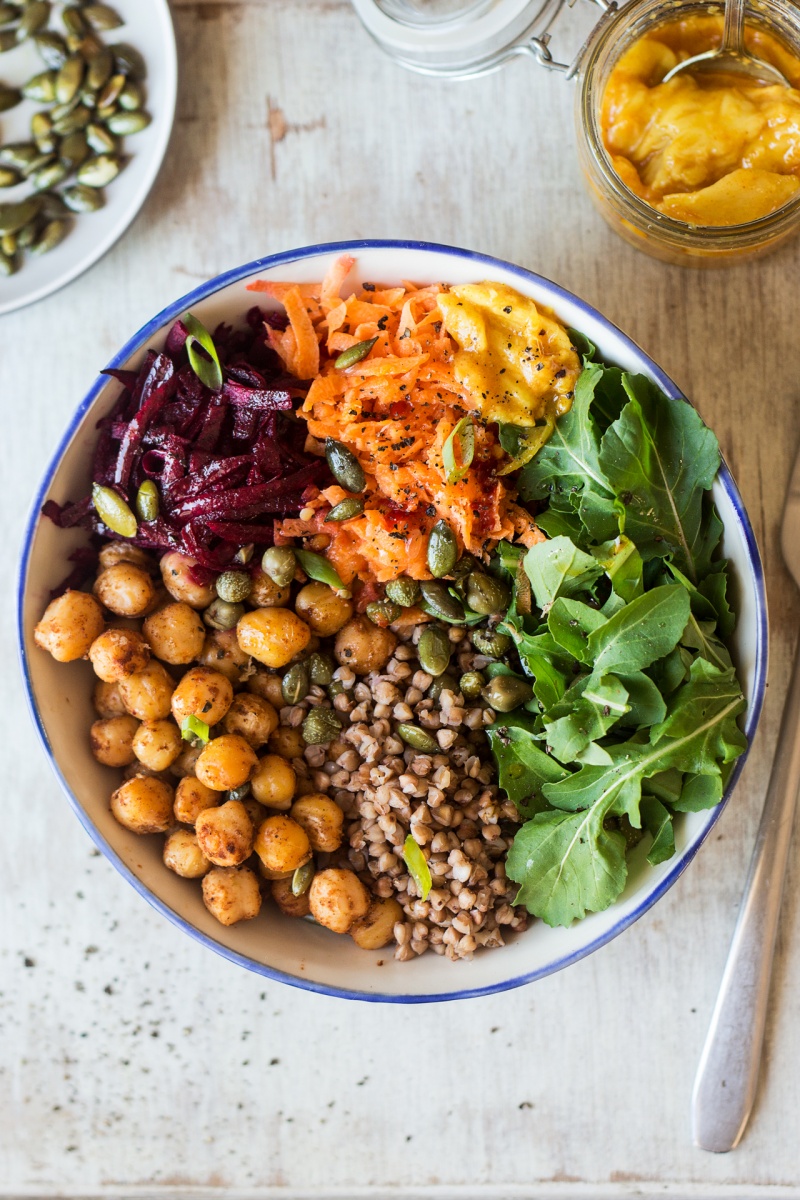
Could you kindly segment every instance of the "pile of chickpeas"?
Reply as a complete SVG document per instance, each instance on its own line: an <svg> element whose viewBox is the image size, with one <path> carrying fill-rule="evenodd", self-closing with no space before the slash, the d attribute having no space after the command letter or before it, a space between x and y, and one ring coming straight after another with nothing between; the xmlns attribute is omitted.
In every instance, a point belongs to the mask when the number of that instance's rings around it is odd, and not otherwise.
<svg viewBox="0 0 800 1200"><path fill-rule="evenodd" d="M283 585L259 568L228 572L208 586L195 583L194 560L176 551L165 554L158 563L139 548L115 540L102 547L92 593L71 590L51 601L35 630L35 643L61 663L87 658L97 677L92 700L98 715L90 730L91 753L102 765L123 770L123 780L110 796L110 810L119 823L135 834L166 834L162 855L166 867L184 879L200 879L205 907L225 926L256 917L261 909L263 885L282 912L293 917L312 916L331 931L350 934L366 950L390 943L401 909L396 900L373 897L352 869L327 864L343 843L344 814L336 802L321 792L301 793L291 759L301 756L308 742L332 742L337 730L323 725L304 731L279 725L278 709L286 703L282 682L288 668L314 654L323 638L335 638L332 656L315 654L326 672L343 663L362 676L385 665L396 646L395 634L354 613L352 601L322 582L305 582L291 601L291 584Z"/></svg>

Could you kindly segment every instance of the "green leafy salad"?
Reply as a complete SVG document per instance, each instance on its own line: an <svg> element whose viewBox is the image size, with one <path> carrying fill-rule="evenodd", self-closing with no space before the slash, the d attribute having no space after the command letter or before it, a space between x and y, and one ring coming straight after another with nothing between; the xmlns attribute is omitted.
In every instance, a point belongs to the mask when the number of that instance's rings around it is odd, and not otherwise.
<svg viewBox="0 0 800 1200"><path fill-rule="evenodd" d="M517 476L520 498L548 505L535 519L549 538L526 551L505 541L499 546L493 570L511 584L512 602L497 631L514 639L520 674L533 686L534 700L498 719L488 731L502 786L524 819L507 857L507 874L519 887L518 902L553 927L607 908L626 886L628 850L647 832L652 837L647 860L656 865L675 854L673 815L709 808L719 803L731 765L747 746L737 720L747 705L726 645L736 620L729 604L727 563L717 556L723 527L708 494L721 462L717 440L690 404L668 399L650 380L595 361L595 349L582 341L585 355L571 410L559 419L552 436ZM491 664L489 674L514 674L505 663Z"/></svg>

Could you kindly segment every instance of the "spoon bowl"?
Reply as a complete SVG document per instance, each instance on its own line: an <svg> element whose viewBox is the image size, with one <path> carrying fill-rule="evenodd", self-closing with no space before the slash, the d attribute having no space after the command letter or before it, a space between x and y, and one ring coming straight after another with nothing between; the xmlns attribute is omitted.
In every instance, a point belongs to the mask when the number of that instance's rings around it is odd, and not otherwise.
<svg viewBox="0 0 800 1200"><path fill-rule="evenodd" d="M696 55L678 64L665 75L662 82L666 83L680 74L691 73L696 76L709 76L726 77L735 84L745 78L754 83L766 86L791 86L783 74L773 65L752 55L745 47L744 34L745 0L726 0L722 43L718 48Z"/></svg>

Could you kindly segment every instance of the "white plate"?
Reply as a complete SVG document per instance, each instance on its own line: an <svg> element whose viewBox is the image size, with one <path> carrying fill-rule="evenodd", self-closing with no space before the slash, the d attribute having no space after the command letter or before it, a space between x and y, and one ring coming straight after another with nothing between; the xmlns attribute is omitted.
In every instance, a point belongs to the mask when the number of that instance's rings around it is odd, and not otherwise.
<svg viewBox="0 0 800 1200"><path fill-rule="evenodd" d="M58 247L39 258L26 254L20 270L10 277L0 277L0 315L41 299L72 281L95 263L114 244L136 217L156 178L167 148L174 119L177 90L177 56L174 31L167 0L110 0L125 21L125 25L102 36L105 43L127 42L140 51L147 65L146 108L153 120L145 131L124 139L124 152L130 159L115 181L105 189L106 205L98 212L75 217L73 228ZM46 67L31 42L0 55L0 80L8 86L19 86ZM26 100L0 117L0 144L29 140L31 115L43 106ZM29 184L0 191L0 203L19 200L29 193Z"/></svg>

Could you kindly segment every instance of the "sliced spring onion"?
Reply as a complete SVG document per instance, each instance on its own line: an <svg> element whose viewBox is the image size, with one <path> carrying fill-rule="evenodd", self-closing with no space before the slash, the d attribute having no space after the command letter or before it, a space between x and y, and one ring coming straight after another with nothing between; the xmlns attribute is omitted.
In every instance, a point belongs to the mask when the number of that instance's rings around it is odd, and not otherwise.
<svg viewBox="0 0 800 1200"><path fill-rule="evenodd" d="M474 426L470 417L464 417L455 426L443 445L442 455L446 478L449 484L456 483L463 479L474 458L475 440ZM458 447L458 455L460 463L456 460L456 447Z"/></svg>
<svg viewBox="0 0 800 1200"><path fill-rule="evenodd" d="M356 364L367 356L379 338L377 337L370 339L355 344L344 351L337 357L334 363L335 368L340 369L345 369Z"/></svg>
<svg viewBox="0 0 800 1200"><path fill-rule="evenodd" d="M145 480L138 489L136 500L136 507L138 515L143 522L155 521L159 512L159 494L156 484L151 480Z"/></svg>
<svg viewBox="0 0 800 1200"><path fill-rule="evenodd" d="M405 840L402 853L405 862L423 901L427 899L432 886L432 879L427 861L420 847L410 833Z"/></svg>
<svg viewBox="0 0 800 1200"><path fill-rule="evenodd" d="M528 428L508 425L500 426L500 444L511 456L511 462L502 467L496 474L503 476L520 469L533 459L550 438L556 427L556 419L554 414L547 412L544 417L545 423Z"/></svg>
<svg viewBox="0 0 800 1200"><path fill-rule="evenodd" d="M312 551L295 549L295 554L304 572L312 579L326 584L349 599L351 592L346 587L330 561L322 555Z"/></svg>
<svg viewBox="0 0 800 1200"><path fill-rule="evenodd" d="M94 483L92 487L92 500L95 510L105 526L113 532L122 537L130 538L135 536L138 528L136 517L129 506L122 497L111 488Z"/></svg>
<svg viewBox="0 0 800 1200"><path fill-rule="evenodd" d="M205 386L214 392L220 392L223 383L222 370L217 351L210 333L205 327L193 314L187 313L182 318L182 322L188 333L186 348L190 364L194 372ZM209 355L210 361L197 351L198 344Z"/></svg>
<svg viewBox="0 0 800 1200"><path fill-rule="evenodd" d="M190 715L185 718L181 724L181 733L183 739L191 742L200 741L205 744L209 742L210 734L209 725L194 715Z"/></svg>

